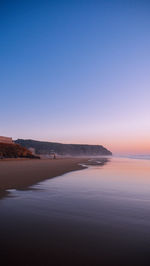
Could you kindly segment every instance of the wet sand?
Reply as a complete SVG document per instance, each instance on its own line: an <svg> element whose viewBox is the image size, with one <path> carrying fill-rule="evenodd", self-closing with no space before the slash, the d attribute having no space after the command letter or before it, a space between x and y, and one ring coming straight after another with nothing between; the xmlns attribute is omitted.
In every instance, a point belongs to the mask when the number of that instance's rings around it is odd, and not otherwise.
<svg viewBox="0 0 150 266"><path fill-rule="evenodd" d="M58 176L71 171L83 169L84 167L78 164L86 163L89 160L86 158L64 158L66 159L49 160L51 159L43 160L5 160L1 160L0 163L0 195L2 196L6 190L11 189L25 189L32 185L44 180L47 179Z"/></svg>
<svg viewBox="0 0 150 266"><path fill-rule="evenodd" d="M30 189L22 191L11 191L8 197L4 197L0 202L0 250L2 266L8 265L23 266L89 266L150 266L150 213L149 209L150 201L150 161L113 158L107 163L96 165L94 161L88 161L93 165L82 171L75 171L37 184ZM53 165L58 163L51 161ZM31 162L32 167L35 165Z"/></svg>

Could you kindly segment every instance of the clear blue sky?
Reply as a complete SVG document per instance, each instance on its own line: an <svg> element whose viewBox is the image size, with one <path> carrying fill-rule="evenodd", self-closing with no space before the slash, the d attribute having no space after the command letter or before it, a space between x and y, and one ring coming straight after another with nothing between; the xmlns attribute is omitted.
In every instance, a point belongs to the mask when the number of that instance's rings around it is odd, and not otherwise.
<svg viewBox="0 0 150 266"><path fill-rule="evenodd" d="M29 138L42 140L57 141L67 143L84 143L103 144L114 152L125 152L150 153L150 1L140 0L134 0L76 1L37 1L14 1L0 0L0 135L12 136L14 138Z"/></svg>

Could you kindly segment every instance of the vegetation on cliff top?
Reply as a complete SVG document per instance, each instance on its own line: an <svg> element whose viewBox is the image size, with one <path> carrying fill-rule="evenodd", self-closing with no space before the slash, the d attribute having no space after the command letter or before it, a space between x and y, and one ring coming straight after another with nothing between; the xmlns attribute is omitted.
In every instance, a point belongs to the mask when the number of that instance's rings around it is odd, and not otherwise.
<svg viewBox="0 0 150 266"><path fill-rule="evenodd" d="M0 157L1 159L6 158L19 158L17 157L22 158L40 158L36 156L35 156L27 149L18 144L12 144L4 143L0 143Z"/></svg>

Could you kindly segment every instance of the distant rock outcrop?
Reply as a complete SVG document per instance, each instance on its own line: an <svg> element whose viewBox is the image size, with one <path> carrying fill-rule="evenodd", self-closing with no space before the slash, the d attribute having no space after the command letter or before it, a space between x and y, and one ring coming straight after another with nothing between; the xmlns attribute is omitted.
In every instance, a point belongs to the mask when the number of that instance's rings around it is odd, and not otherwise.
<svg viewBox="0 0 150 266"><path fill-rule="evenodd" d="M22 145L17 144L1 143L0 141L0 159L7 158L41 158L36 156L34 156L27 148L20 146Z"/></svg>
<svg viewBox="0 0 150 266"><path fill-rule="evenodd" d="M27 140L19 139L14 142L21 145L24 147L29 148L27 149L32 148L34 149L36 154L51 154L51 153L53 150L56 154L64 156L70 155L71 156L93 156L108 155L112 155L112 153L104 147L101 145L94 145L74 144L65 144L50 142L46 142L31 140Z"/></svg>

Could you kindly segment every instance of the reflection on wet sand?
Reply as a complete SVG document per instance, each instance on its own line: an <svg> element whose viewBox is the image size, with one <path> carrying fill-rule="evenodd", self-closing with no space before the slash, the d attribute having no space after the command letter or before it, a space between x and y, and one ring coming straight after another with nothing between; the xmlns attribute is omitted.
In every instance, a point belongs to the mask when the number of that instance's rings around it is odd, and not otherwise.
<svg viewBox="0 0 150 266"><path fill-rule="evenodd" d="M84 169L88 165L98 165L102 166L109 160L106 158L98 158L89 160L88 158L67 158L69 159L47 160L43 160L39 161L35 160L15 161L0 161L0 199L10 194L8 192L14 189L21 190L25 190L32 189L31 186L43 180L59 176L67 172L72 171Z"/></svg>
<svg viewBox="0 0 150 266"><path fill-rule="evenodd" d="M84 170L71 172L57 178L50 179L33 186L34 190L12 191L12 198L8 197L4 198L0 205L1 220L0 218L1 238L0 248L1 252L1 259L4 258L8 265L15 265L19 266L34 265L44 266L51 265L76 265L97 266L101 265L132 266L143 266L149 265L150 259L150 214L149 210L150 198L150 191L149 162L137 160L112 159L104 162L103 167L96 165L90 166ZM145 169L143 174L143 171L138 169Z"/></svg>

